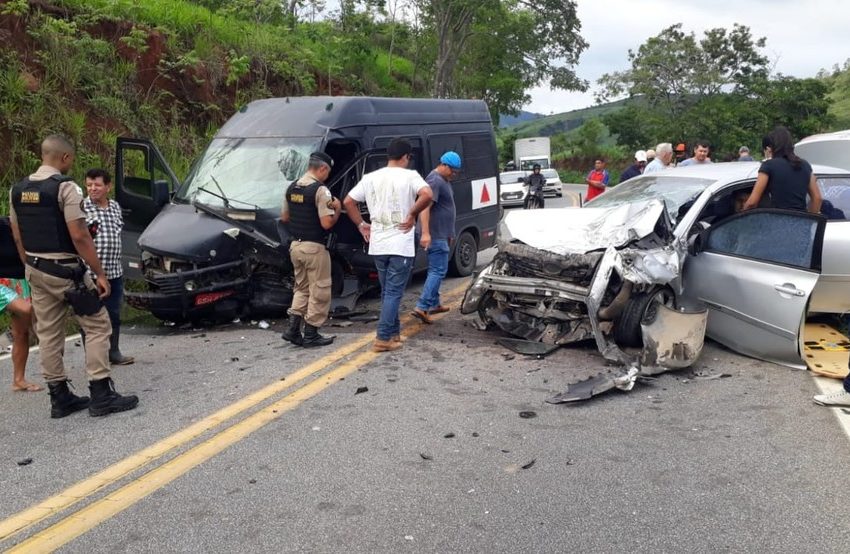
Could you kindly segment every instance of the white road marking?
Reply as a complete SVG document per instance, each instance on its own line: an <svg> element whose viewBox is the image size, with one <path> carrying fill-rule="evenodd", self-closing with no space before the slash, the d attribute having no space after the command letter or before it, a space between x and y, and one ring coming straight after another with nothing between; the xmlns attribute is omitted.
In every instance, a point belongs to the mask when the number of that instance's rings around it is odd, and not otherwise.
<svg viewBox="0 0 850 554"><path fill-rule="evenodd" d="M77 334L66 337L65 341L66 343L72 341L81 339L81 334ZM0 361L6 360L11 358L11 352L6 351L2 354L0 354ZM30 354L39 350L39 345L34 345L36 346L30 347Z"/></svg>

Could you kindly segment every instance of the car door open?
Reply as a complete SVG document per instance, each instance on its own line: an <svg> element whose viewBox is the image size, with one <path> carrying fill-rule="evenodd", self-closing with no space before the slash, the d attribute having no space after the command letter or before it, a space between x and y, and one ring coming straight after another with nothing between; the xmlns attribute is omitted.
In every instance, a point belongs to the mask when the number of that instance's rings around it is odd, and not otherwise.
<svg viewBox="0 0 850 554"><path fill-rule="evenodd" d="M709 307L708 336L744 354L789 366L804 367L800 354L800 336L809 298L820 274L825 218L803 212L767 209L744 212L720 221L701 234L684 266L684 296L699 299Z"/></svg>

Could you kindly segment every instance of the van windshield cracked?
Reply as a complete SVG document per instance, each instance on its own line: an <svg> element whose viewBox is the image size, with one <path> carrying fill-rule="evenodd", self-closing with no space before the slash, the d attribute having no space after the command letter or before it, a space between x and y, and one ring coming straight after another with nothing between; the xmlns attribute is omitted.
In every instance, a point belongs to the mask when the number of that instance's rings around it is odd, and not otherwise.
<svg viewBox="0 0 850 554"><path fill-rule="evenodd" d="M186 202L197 202L208 206L226 208L228 202L254 206L263 210L280 208L285 190L291 182L301 177L306 170L310 153L319 147L320 141L318 137L274 138L222 138L214 139L194 167L177 194L177 198ZM217 183L210 188L209 183Z"/></svg>

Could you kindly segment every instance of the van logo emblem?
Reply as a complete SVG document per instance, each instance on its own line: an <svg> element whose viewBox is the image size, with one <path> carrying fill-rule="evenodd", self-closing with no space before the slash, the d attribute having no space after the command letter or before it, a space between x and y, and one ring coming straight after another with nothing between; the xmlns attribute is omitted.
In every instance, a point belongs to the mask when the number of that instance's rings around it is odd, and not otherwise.
<svg viewBox="0 0 850 554"><path fill-rule="evenodd" d="M492 178L480 179L471 181L472 197L472 209L478 209L490 206L496 205L497 201L495 188L492 194L489 189L491 185L495 184L497 178L493 177Z"/></svg>

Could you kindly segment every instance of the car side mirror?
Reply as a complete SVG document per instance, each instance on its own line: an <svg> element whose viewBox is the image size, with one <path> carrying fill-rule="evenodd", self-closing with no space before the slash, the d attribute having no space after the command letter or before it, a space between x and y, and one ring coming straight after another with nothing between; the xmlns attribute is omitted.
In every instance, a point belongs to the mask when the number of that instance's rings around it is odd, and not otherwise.
<svg viewBox="0 0 850 554"><path fill-rule="evenodd" d="M164 180L153 180L151 186L151 197L154 203L157 207L161 207L168 203L170 199L170 191L168 182Z"/></svg>
<svg viewBox="0 0 850 554"><path fill-rule="evenodd" d="M696 256L702 251L705 239L705 235L707 234L707 230L701 230L695 233L688 238L687 249L689 256Z"/></svg>

